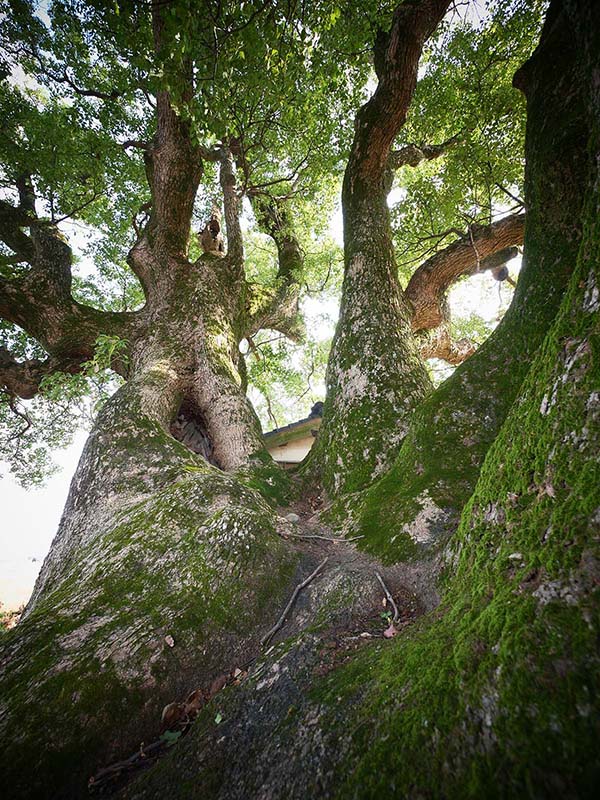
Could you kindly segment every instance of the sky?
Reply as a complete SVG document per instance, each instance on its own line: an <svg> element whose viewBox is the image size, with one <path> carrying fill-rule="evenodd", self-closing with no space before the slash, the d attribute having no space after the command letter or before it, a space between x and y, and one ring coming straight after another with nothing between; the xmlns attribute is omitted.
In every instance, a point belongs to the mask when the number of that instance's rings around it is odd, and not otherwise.
<svg viewBox="0 0 600 800"><path fill-rule="evenodd" d="M67 495L70 482L87 436L86 432L80 431L76 435L72 445L68 449L54 452L54 458L62 470L48 480L45 487L24 489L8 476L0 479L0 601L4 610L17 608L28 599L40 568L56 531Z"/></svg>

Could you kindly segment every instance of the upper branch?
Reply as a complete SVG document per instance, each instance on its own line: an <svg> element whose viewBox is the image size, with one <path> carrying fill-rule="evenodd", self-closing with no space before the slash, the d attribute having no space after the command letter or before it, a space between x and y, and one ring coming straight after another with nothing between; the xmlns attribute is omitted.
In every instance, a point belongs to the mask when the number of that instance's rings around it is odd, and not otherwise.
<svg viewBox="0 0 600 800"><path fill-rule="evenodd" d="M266 327L279 331L297 342L304 335L304 326L299 314L299 298L304 265L304 253L296 236L289 213L283 202L264 194L256 194L251 198L257 221L261 229L271 237L276 244L278 256L277 286L270 292L261 291L262 302L258 303L250 316L249 336Z"/></svg>
<svg viewBox="0 0 600 800"><path fill-rule="evenodd" d="M375 65L379 80L376 91L368 102L358 112L355 125L355 135L348 166L349 189L362 191L379 190L383 180L393 140L404 123L417 81L418 63L424 43L434 30L450 4L451 0L421 0L421 2L404 2L397 7L394 13L390 33L379 35L375 50Z"/></svg>
<svg viewBox="0 0 600 800"><path fill-rule="evenodd" d="M169 89L163 88L156 93L156 115L157 129L153 140L144 150L146 172L151 194L151 213L143 233L129 255L129 263L142 282L145 289L158 279L169 258L187 258L194 201L202 173L202 161L199 148L192 141L189 122L176 111ZM160 58L168 52L168 44L165 40L163 13L167 10L164 3L152 3L152 19L155 51ZM181 90L179 100L184 107L193 97L193 79L191 62L177 68L177 81Z"/></svg>
<svg viewBox="0 0 600 800"><path fill-rule="evenodd" d="M434 255L422 264L412 276L404 292L413 309L412 326L415 331L434 328L441 324L443 317L441 302L448 287L461 276L481 271L496 269L517 254L513 246L523 244L525 225L525 213L509 215L489 225L473 226L458 240Z"/></svg>
<svg viewBox="0 0 600 800"><path fill-rule="evenodd" d="M219 174L220 184L222 188L227 236L227 255L232 267L241 273L243 272L244 253L243 248L243 237L240 224L241 204L241 198L238 193L234 157L230 148L224 147L219 150Z"/></svg>
<svg viewBox="0 0 600 800"><path fill-rule="evenodd" d="M403 166L408 166L415 167L423 161L433 160L443 155L453 146L459 141L460 133L437 145L421 145L409 144L390 152L388 164L393 169L397 169Z"/></svg>

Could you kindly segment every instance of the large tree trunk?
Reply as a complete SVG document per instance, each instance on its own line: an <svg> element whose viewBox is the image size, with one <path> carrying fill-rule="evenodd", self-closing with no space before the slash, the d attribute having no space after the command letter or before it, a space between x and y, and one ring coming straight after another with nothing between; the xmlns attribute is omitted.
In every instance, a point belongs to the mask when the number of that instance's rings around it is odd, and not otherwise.
<svg viewBox="0 0 600 800"><path fill-rule="evenodd" d="M582 187L587 183L590 167L588 148L591 121L580 76L582 69L581 55L575 43L571 27L568 23L554 24L549 17L541 44L532 59L518 72L514 82L527 94L527 113L525 197L528 210L527 215L523 264L513 302L499 326L479 350L425 401L415 415L391 470L364 493L348 498L343 511L354 520L351 528L355 534L365 534L371 550L392 559L418 557L443 545L455 527L462 508L473 491L484 457L497 435L517 395L532 360L556 314L575 263L581 240Z"/></svg>
<svg viewBox="0 0 600 800"><path fill-rule="evenodd" d="M156 800L165 796L223 798L290 797L364 798L385 797L419 798L596 797L600 767L598 754L600 673L598 652L600 563L600 372L598 362L598 335L600 328L600 200L598 167L600 152L600 94L597 80L600 31L594 4L588 0L551 4L541 46L526 72L541 68L548 43L563 33L575 45L590 123L588 172L579 187L585 200L578 216L581 232L569 282L560 309L532 360L516 399L487 455L473 494L445 556L445 590L440 609L388 643L368 645L357 654L351 636L341 646L349 665L335 669L335 661L314 633L287 643L265 658L245 685L216 701L175 755L138 779L123 795L132 800ZM529 230L527 258L551 260L556 245L539 227L537 236ZM527 179L552 189L532 163ZM529 90L542 96L555 85L540 82Z"/></svg>
<svg viewBox="0 0 600 800"><path fill-rule="evenodd" d="M415 87L419 60L424 43L433 32L450 3L441 0L427 0L417 4L403 3L396 9L389 33L380 35L375 51L375 62L379 83L373 97L359 110L355 123L355 134L344 178L342 197L344 232L345 268L340 315L327 368L327 395L319 438L312 461L318 465L325 489L336 496L361 489L386 470L406 433L411 415L432 387L411 332L410 312L399 286L386 199L389 191L391 147L404 122Z"/></svg>
<svg viewBox="0 0 600 800"><path fill-rule="evenodd" d="M222 276L206 258L194 265L184 263L170 291L164 290L165 306L147 311L143 332L131 348L130 378L103 409L87 443L73 481L59 531L43 567L24 619L3 644L1 656L3 775L13 797L72 797L100 765L157 736L162 707L191 687L206 684L225 668L245 660L259 646L257 619L274 614L298 558L276 533L274 508L250 485L264 487L264 494L281 500L286 479L264 454L258 422L240 388L233 361L238 342L227 304L227 263L221 260ZM183 401L194 408L212 444L213 466L172 437L169 431ZM166 644L165 636L173 636L174 648Z"/></svg>

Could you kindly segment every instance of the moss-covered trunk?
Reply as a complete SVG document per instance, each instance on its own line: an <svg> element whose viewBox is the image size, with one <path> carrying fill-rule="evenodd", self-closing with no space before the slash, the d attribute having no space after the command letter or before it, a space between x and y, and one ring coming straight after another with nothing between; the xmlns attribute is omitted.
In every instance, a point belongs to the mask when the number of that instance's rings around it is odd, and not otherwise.
<svg viewBox="0 0 600 800"><path fill-rule="evenodd" d="M237 354L236 306L226 288L227 260L206 258L194 265L183 263L149 305L137 339L130 344L129 378L102 410L87 443L73 480L64 515L22 622L2 640L0 654L2 773L13 797L72 797L99 766L158 736L162 706L195 686L206 684L226 667L247 658L258 646L261 615L269 622L280 602L280 595L295 567L296 557L276 533L273 504L284 493L287 481L263 450L259 424L243 393L233 360ZM208 441L211 464L170 435L181 407Z"/></svg>
<svg viewBox="0 0 600 800"><path fill-rule="evenodd" d="M311 634L287 643L264 660L246 684L220 698L177 751L131 786L123 796L135 800L157 800L167 792L177 798L323 797L328 798L591 798L597 795L600 767L597 742L600 735L600 350L600 92L599 75L600 28L594 2L588 0L551 4L538 59L544 55L544 44L563 31L574 45L590 125L587 174L581 184L580 240L572 262L572 274L557 315L533 358L516 400L487 455L458 530L445 552L444 593L439 609L389 642L372 643L356 653L355 637L346 638L346 665L336 669L328 644ZM528 237L529 257L549 259L553 254L553 240ZM548 84L540 83L534 91L543 93Z"/></svg>
<svg viewBox="0 0 600 800"><path fill-rule="evenodd" d="M449 4L443 0L429 0L418 4L400 3L394 14L390 32L380 35L374 54L374 61L379 81L375 93L356 115L354 140L344 178L342 197L344 232L345 268L340 315L327 368L327 395L320 434L313 460L320 470L324 486L334 496L362 489L388 468L407 430L411 414L432 387L411 331L410 314L398 282L386 197L390 187L390 154L393 141L403 126L414 91L419 60L424 43L434 30Z"/></svg>
<svg viewBox="0 0 600 800"><path fill-rule="evenodd" d="M340 316L327 366L327 395L317 451L321 464L323 483L333 496L362 489L387 469L407 431L412 414L431 388L430 383L411 331L410 316L399 285L391 238L391 230L383 185L375 197L354 197L348 176L343 193L344 216L345 268Z"/></svg>
<svg viewBox="0 0 600 800"><path fill-rule="evenodd" d="M574 267L581 241L583 190L591 170L588 151L591 121L585 98L582 57L568 24L550 26L547 22L542 43L533 57L516 73L515 82L527 95L527 112L525 196L527 211L523 264L513 302L499 326L479 350L455 371L422 405L414 417L391 470L365 492L350 499L345 509L353 515L353 532L366 534L372 550L392 559L416 557L445 543L476 483L483 459L498 433L516 397L533 358L555 316Z"/></svg>

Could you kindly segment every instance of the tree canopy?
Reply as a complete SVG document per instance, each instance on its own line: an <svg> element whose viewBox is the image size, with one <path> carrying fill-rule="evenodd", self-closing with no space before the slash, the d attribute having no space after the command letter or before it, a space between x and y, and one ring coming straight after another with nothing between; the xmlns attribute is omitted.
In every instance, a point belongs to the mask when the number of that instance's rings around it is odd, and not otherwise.
<svg viewBox="0 0 600 800"><path fill-rule="evenodd" d="M8 2L3 7L1 101L4 121L0 143L5 216L18 196L18 182L26 175L33 186L38 216L63 229L77 252L72 289L76 301L105 311L131 311L143 307L144 293L128 262L128 254L148 217L150 196L143 156L156 130L156 94L168 89L177 114L188 124L200 158L221 142L235 142L244 212L245 268L250 280L272 287L277 279L277 249L255 207L261 198L283 203L304 257L300 298L326 298L322 333L317 316L295 345L268 328L243 345L252 395L265 427L281 425L301 416L323 392L326 356L341 284L341 255L331 222L352 135L354 114L375 80L371 43L388 24L394 3L166 3L162 18L159 48L155 48L148 3L50 3ZM392 220L401 279L406 284L418 265L453 242L465 242L466 260L472 272L482 267L476 240L498 219L522 213L524 103L510 81L538 36L543 3L500 2L457 5L426 46L410 116L396 147ZM108 354L119 343L104 337L86 364L53 369L42 377L35 400L23 402L10 387L2 395L2 456L21 480L39 483L51 466L49 450L67 441L77 419L83 423L115 384ZM490 330L477 314L463 321L459 314L443 334L432 337L423 352L458 364ZM215 162L205 158L194 208L193 230L199 234L214 205L223 204ZM12 358L44 360L47 348L4 314L1 331L3 352ZM3 236L2 276L8 280L24 276L28 266L12 239ZM198 238L192 238L190 255L201 253ZM466 265L460 262L452 281L462 275ZM510 243L522 240L522 224ZM462 343L452 351L450 337Z"/></svg>

